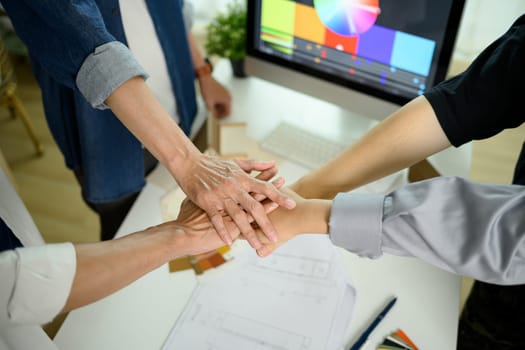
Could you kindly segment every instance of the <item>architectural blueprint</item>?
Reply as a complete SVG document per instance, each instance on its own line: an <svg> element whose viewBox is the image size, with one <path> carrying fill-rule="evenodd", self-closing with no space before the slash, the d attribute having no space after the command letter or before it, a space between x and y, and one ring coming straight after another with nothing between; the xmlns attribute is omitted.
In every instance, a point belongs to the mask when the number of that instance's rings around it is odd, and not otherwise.
<svg viewBox="0 0 525 350"><path fill-rule="evenodd" d="M350 322L355 298L355 292L342 266L339 253L326 236L313 234L299 236L282 246L266 259L258 258L250 248L237 256L223 272L201 282L196 288L188 304L174 326L164 345L164 350L179 349L210 350L251 349L260 350L321 350L342 349L344 344L343 334Z"/></svg>

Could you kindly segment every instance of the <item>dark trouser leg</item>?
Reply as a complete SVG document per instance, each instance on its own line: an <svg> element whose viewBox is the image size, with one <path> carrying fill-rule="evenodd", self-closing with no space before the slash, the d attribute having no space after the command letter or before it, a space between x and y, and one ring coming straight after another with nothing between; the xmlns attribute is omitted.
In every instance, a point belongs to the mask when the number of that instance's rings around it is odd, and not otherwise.
<svg viewBox="0 0 525 350"><path fill-rule="evenodd" d="M512 350L525 349L525 338L523 334L525 330L525 285L509 286L500 286L476 281L461 316L458 337L458 349L463 350L495 350ZM514 184L525 185L525 143L518 158L513 180Z"/></svg>
<svg viewBox="0 0 525 350"><path fill-rule="evenodd" d="M134 203L140 192L137 192L130 195L111 202L99 203L94 203L84 200L89 207L98 214L101 228L101 240L109 240L113 238ZM158 162L145 148L144 151L144 162L145 176L149 174L155 167ZM75 173L75 174L81 186L83 185L83 174L79 168Z"/></svg>
<svg viewBox="0 0 525 350"><path fill-rule="evenodd" d="M463 350L491 350L495 349L504 350L525 349L525 338L523 334L525 327L525 285L511 286L500 286L476 281L462 313L459 326L458 343L458 349Z"/></svg>
<svg viewBox="0 0 525 350"><path fill-rule="evenodd" d="M129 196L111 202L103 203L91 203L86 201L87 205L98 214L99 218L101 232L100 233L100 240L112 240L118 229L138 196L139 192L137 192Z"/></svg>

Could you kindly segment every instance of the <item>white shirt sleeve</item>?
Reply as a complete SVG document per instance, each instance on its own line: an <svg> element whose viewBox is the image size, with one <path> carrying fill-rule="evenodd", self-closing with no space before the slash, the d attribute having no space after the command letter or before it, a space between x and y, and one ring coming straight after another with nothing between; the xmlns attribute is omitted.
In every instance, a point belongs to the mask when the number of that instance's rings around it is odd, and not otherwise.
<svg viewBox="0 0 525 350"><path fill-rule="evenodd" d="M193 5L191 2L187 1L183 1L182 8L182 12L185 24L185 28L188 34L189 33L190 33L194 23L194 10Z"/></svg>
<svg viewBox="0 0 525 350"><path fill-rule="evenodd" d="M407 185L387 195L359 195L348 193L338 195L334 201L330 218L330 237L333 243L359 255L375 259L384 253L416 257L433 265L456 274L470 276L486 282L500 284L525 284L525 186L479 184L455 177L441 177Z"/></svg>
<svg viewBox="0 0 525 350"><path fill-rule="evenodd" d="M41 324L51 321L63 308L70 293L76 269L76 253L73 244L69 243L44 245L40 246L21 248L0 253L0 274L2 281L0 285L0 327L24 324Z"/></svg>

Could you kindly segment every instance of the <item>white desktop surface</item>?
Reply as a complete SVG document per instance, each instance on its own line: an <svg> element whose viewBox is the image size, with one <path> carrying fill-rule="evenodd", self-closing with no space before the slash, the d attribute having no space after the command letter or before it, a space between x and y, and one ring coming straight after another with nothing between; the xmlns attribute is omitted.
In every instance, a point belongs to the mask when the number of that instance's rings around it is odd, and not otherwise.
<svg viewBox="0 0 525 350"><path fill-rule="evenodd" d="M385 256L376 260L360 258L339 248L357 292L357 297L352 321L347 334L348 344L353 342L392 296L397 296L398 300L395 306L372 334L364 350L374 350L384 337L399 328L406 332L421 349L429 350L456 349L456 343L459 306L460 278L412 258ZM118 292L104 299L70 313L54 339L59 349L127 349L159 349L168 335L178 316L182 311L196 284L196 277L192 271L169 273L168 266L164 265ZM281 88L272 86L257 79L251 78L242 80L232 79L228 82L229 67L223 64L216 67L226 75L219 78L229 86L235 102L233 114L228 122L245 121L247 117L266 114L269 118L284 110L278 106L282 99L290 103L289 98L282 94ZM118 235L133 232L161 222L160 198L176 185L163 168L159 168L152 174L147 185L138 198L119 231ZM320 112L327 118L339 119L337 108L331 105L318 104L315 99L307 98L301 105L301 110L315 111L314 115ZM370 125L369 120L357 118L355 130L356 136ZM266 86L265 93L256 97L246 91L254 87ZM249 135L258 132L248 125ZM338 133L333 130L324 130L327 134ZM278 91L277 96L272 96L271 91ZM307 119L314 116L301 113ZM337 122L348 123L344 118ZM341 132L339 137L348 137ZM238 145L241 149L248 150L242 145ZM299 109L297 105L290 108Z"/></svg>
<svg viewBox="0 0 525 350"><path fill-rule="evenodd" d="M346 337L351 343L393 295L399 297L396 305L373 333L365 350L375 349L383 337L399 328L403 329L421 349L430 350L455 349L459 303L460 278L412 258L385 256L376 260L361 258L338 248L349 271L351 279L357 291L357 297L352 321ZM159 349L168 335L178 316L182 311L197 282L193 271L169 273L168 266L164 265L141 278L127 287L97 302L74 311L70 313L54 339L59 349L113 349ZM161 222L160 198L167 192L165 188L149 182L133 206L118 235L143 229ZM162 176L169 176L165 170L158 169Z"/></svg>

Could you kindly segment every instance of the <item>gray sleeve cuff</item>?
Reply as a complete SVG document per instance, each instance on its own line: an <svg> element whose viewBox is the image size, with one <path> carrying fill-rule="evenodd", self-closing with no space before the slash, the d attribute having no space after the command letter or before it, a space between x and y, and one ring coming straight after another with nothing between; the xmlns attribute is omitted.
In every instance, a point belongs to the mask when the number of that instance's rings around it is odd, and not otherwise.
<svg viewBox="0 0 525 350"><path fill-rule="evenodd" d="M145 79L147 78L147 73L135 59L128 48L122 42L114 41L102 45L96 48L94 52L85 59L77 75L76 82L78 89L86 99L94 108L103 109L107 108L105 101L118 87L131 78L139 76Z"/></svg>
<svg viewBox="0 0 525 350"><path fill-rule="evenodd" d="M336 245L359 255L371 258L376 258L381 256L381 237L384 195L368 194L359 194L339 193L334 200L332 206L329 223L329 232L332 242Z"/></svg>

